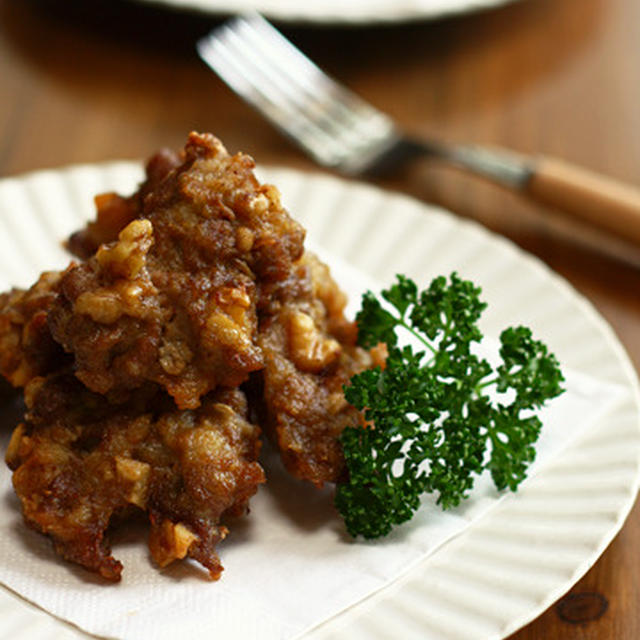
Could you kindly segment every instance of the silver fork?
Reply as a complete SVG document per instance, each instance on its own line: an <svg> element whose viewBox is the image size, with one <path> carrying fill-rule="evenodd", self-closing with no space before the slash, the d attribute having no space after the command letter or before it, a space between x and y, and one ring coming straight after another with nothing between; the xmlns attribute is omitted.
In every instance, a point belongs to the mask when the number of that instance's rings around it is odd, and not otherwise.
<svg viewBox="0 0 640 640"><path fill-rule="evenodd" d="M405 135L390 118L329 77L260 15L251 14L232 19L197 42L199 56L235 91L320 164L349 175L383 173L419 156L429 156L437 158L510 189L526 194L532 199L570 214L640 245L640 190L556 159L523 157L506 151L473 146L450 145Z"/></svg>

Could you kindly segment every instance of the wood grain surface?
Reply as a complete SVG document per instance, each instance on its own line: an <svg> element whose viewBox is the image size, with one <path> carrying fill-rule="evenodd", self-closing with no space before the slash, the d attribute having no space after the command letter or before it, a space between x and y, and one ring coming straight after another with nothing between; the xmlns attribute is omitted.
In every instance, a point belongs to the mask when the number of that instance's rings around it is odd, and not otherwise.
<svg viewBox="0 0 640 640"><path fill-rule="evenodd" d="M401 125L412 132L462 142L497 145L525 153L557 157L640 187L640 2L636 0L523 0L500 9L438 22L371 28L285 27L285 32L324 68L396 118ZM117 0L71 1L0 0L0 176L14 175L34 169L121 158L143 158L161 146L179 147L190 129L212 131L222 138L230 150L248 151L262 163L276 163L311 170L316 168L248 107L241 103L196 57L192 42L216 23L214 18L163 10ZM640 248L617 241L454 170L426 161L378 184L442 205L465 218L474 219L540 257L591 300L616 331L637 369L640 365ZM640 509L636 506L623 529L598 562L566 597L510 639L635 640L640 637Z"/></svg>

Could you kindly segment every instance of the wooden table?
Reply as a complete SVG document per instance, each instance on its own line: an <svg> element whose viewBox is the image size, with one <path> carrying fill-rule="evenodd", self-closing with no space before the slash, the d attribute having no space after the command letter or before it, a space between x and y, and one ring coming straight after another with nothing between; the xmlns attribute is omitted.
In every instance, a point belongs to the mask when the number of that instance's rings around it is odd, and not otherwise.
<svg viewBox="0 0 640 640"><path fill-rule="evenodd" d="M524 0L498 10L446 21L385 28L287 30L288 34L325 68L398 119L409 130L453 140L501 145L523 152L551 154L640 185L640 2L636 0ZM38 168L119 158L139 158L162 146L179 147L190 129L214 131L231 149L249 152L263 163L279 163L306 169L315 168L208 72L196 57L191 43L215 21L121 2L43 2L0 0L0 175L12 175ZM640 252L612 242L486 184L435 165L424 164L382 184L444 206L464 217L473 218L538 256L588 297L615 329L638 369L640 362ZM640 636L640 545L640 508L635 508L623 529L599 561L563 600L514 636L512 640L567 638L634 640Z"/></svg>

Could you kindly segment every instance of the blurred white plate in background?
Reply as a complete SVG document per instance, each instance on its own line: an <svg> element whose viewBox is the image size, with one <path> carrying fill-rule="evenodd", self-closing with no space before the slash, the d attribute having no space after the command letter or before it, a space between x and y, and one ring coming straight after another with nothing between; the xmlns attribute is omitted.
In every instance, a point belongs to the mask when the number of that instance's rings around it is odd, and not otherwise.
<svg viewBox="0 0 640 640"><path fill-rule="evenodd" d="M308 2L297 0L137 0L138 2L156 5L163 5L178 9L199 11L210 14L236 14L245 12L256 11L271 19L294 22L348 24L391 23L415 20L433 19L495 7L515 0L320 0Z"/></svg>

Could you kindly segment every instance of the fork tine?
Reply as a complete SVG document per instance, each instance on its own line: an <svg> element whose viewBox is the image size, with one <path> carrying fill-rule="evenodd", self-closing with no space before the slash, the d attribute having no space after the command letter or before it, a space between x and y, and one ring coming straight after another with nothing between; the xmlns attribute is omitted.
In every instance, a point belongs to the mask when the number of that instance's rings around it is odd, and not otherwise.
<svg viewBox="0 0 640 640"><path fill-rule="evenodd" d="M198 43L199 52L214 69L219 72L232 87L248 97L257 100L263 100L273 104L282 109L290 109L290 103L286 99L286 92L277 87L277 78L272 78L274 70L262 64L261 58L255 55L255 47L249 48L233 24L222 26L220 31L214 33Z"/></svg>
<svg viewBox="0 0 640 640"><path fill-rule="evenodd" d="M241 55L250 56L254 49L258 54L255 58L265 76L269 77L294 103L305 107L321 104L327 100L320 100L320 96L337 95L339 91L338 85L327 76L309 59L289 42L267 22L259 16L253 16L249 18L238 18L229 24L225 34L229 38L235 38L239 46L237 51Z"/></svg>
<svg viewBox="0 0 640 640"><path fill-rule="evenodd" d="M345 133L351 132L353 127L361 124L366 119L375 119L379 126L381 120L391 125L389 118L328 76L269 23L257 14L253 18L241 19L235 24L247 37L247 41L261 50L265 57L265 63L275 69L279 69L288 87L295 87L302 95L304 102L300 101L306 109L315 108L320 114L327 114L326 124L335 132L335 127L342 125Z"/></svg>
<svg viewBox="0 0 640 640"><path fill-rule="evenodd" d="M198 50L201 56L228 84L321 163L336 166L360 147L371 143L372 138L388 135L394 129L390 119L328 77L266 21L256 14L246 18L237 18L217 29L198 43Z"/></svg>
<svg viewBox="0 0 640 640"><path fill-rule="evenodd" d="M280 129L300 144L321 162L327 161L318 153L334 156L339 152L339 147L334 139L318 126L316 120L306 113L304 107L292 92L286 80L279 76L272 66L263 62L233 28L225 29L199 43L199 52L211 67L236 91L242 95L255 107L262 112Z"/></svg>
<svg viewBox="0 0 640 640"><path fill-rule="evenodd" d="M290 69L292 67L296 70L289 75L297 78L301 84L310 89L314 88L314 82L321 81L329 81L328 77L320 70L318 66L293 45L278 31L272 25L256 13L251 17L238 18L235 23L237 30L245 34L249 42L261 48L265 45L269 45L265 52L277 61L286 60Z"/></svg>

